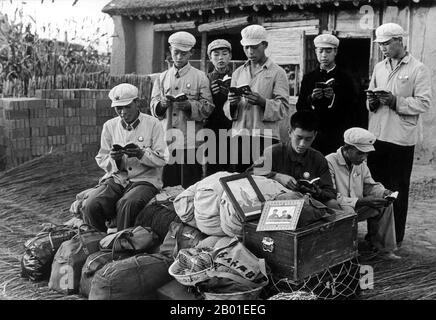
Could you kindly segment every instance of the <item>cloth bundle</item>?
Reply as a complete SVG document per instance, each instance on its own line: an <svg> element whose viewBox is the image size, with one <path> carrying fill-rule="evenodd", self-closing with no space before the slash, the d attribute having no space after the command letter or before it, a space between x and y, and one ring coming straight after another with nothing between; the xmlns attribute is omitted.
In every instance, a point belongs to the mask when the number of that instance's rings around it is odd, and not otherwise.
<svg viewBox="0 0 436 320"><path fill-rule="evenodd" d="M242 237L242 226L243 222L231 202L229 197L222 187L219 179L234 174L222 171L209 176L193 185L177 196L173 203L177 214L183 222L197 228L204 233L208 235L219 236ZM260 176L252 176L255 182L266 200L273 200L279 195L290 191L276 181ZM253 202L257 201L257 195L248 193L249 201ZM235 194L236 201L240 203L248 199L242 199L240 195Z"/></svg>

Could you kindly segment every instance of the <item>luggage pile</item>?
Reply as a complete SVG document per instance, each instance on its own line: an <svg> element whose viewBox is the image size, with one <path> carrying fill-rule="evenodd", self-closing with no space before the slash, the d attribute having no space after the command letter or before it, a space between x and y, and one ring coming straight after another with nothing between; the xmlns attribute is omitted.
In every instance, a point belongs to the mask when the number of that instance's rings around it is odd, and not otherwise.
<svg viewBox="0 0 436 320"><path fill-rule="evenodd" d="M356 217L344 213L331 215L328 219L317 220L294 231L256 231L258 221L247 221L242 219L218 179L232 175L226 172L219 172L206 178L182 192L177 191L158 196L141 211L136 219L134 227L109 234L100 232L87 225L77 227L53 226L43 231L25 243L25 252L22 259L22 276L34 281L48 280L49 288L64 294L79 294L91 300L146 299L181 299L170 295L169 291L180 292L183 299L189 298L213 300L245 300L267 298L276 293L277 299L286 295L286 288L292 288L291 293L295 291L309 292L312 299L314 294L319 298L335 298L335 292L329 294L305 280L315 275L319 275L337 265L347 263L357 255L356 231L357 225ZM254 178L266 200L280 199L287 196L282 187L263 177ZM328 283L333 290L338 290L329 272L317 281L322 284ZM70 209L77 217L80 212L80 202ZM310 219L316 218L316 206L306 203L312 209ZM353 286L347 297L357 292ZM354 278L348 287L356 283Z"/></svg>

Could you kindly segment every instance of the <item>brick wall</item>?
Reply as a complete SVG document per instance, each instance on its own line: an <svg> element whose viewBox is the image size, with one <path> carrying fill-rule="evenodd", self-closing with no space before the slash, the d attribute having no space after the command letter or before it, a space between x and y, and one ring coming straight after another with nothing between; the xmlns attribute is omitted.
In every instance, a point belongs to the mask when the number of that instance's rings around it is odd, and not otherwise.
<svg viewBox="0 0 436 320"><path fill-rule="evenodd" d="M85 153L91 157L95 156L99 147L101 130L103 123L115 115L108 98L108 90L78 89L63 89L61 90L38 90L35 98L8 98L0 99L0 170L12 167L36 157L43 155L51 151L68 151Z"/></svg>

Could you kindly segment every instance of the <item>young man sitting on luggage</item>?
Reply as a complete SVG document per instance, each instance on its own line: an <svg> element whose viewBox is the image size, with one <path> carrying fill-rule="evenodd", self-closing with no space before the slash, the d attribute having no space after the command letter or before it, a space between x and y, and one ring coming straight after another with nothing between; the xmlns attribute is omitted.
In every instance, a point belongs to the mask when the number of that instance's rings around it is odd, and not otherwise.
<svg viewBox="0 0 436 320"><path fill-rule="evenodd" d="M163 128L158 119L140 112L137 100L138 96L138 88L125 82L114 87L109 93L109 97L112 101L111 107L115 108L118 117L109 120L103 125L100 149L96 158L97 163L106 173L95 188L88 193L82 203L83 221L101 231L107 231L106 222L116 218L118 231L133 226L137 215L158 192L162 187L162 167L168 162L168 153L165 142Z"/></svg>
<svg viewBox="0 0 436 320"><path fill-rule="evenodd" d="M291 116L289 134L290 138L288 142L282 142L265 149L264 156L258 159L252 167L253 174L258 175L262 175L277 181L290 190L305 193L311 194L313 198L323 203L327 206L333 209L340 209L336 199L336 192L333 186L327 162L324 156L318 151L310 147L316 136L318 125L318 118L312 111L300 111L295 113ZM319 178L318 181L310 185L303 185L299 179L311 180Z"/></svg>
<svg viewBox="0 0 436 320"><path fill-rule="evenodd" d="M376 150L373 145L376 140L375 136L367 130L358 127L345 130L344 137L345 144L334 153L329 154L326 158L328 162L332 179L338 193L337 199L343 210L351 212L355 210L358 215L358 221L367 220L368 232L365 238L369 243L373 250L378 253L383 257L390 259L401 259L392 252L397 249L392 201L385 198L393 193L381 184L374 181L366 162L369 152Z"/></svg>

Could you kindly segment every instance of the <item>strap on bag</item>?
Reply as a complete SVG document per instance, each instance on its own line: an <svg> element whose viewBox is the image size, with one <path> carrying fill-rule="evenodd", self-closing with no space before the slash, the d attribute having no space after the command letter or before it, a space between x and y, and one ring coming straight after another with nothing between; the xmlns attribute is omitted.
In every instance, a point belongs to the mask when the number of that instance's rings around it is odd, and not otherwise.
<svg viewBox="0 0 436 320"><path fill-rule="evenodd" d="M85 227L89 228L89 230L84 230L84 232L91 231L89 232L97 231L94 227L88 224L83 224L79 226L77 231L77 235L76 235L80 242L81 242L83 250L85 254L85 255L89 255L90 253L85 242L84 241L82 237L83 235L81 232L82 228Z"/></svg>
<svg viewBox="0 0 436 320"><path fill-rule="evenodd" d="M128 229L118 232L118 233L111 242L112 244L112 248L108 247L107 248L103 248L99 247L102 252L112 252L112 258L114 261L114 257L116 250L115 251L116 245L119 241L120 247L121 248L122 248L121 244L121 240L124 238L131 247L131 250L134 251L136 250L133 243L132 242L130 237L125 237L126 234L130 235L128 236L133 236L132 230L126 230Z"/></svg>

